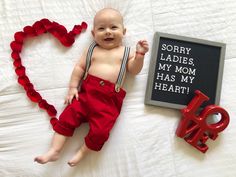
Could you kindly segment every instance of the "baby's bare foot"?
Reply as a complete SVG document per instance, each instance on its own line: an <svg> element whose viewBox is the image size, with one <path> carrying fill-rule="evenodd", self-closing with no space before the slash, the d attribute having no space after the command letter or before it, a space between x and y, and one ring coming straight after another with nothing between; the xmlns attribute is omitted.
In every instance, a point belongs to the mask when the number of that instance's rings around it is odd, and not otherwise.
<svg viewBox="0 0 236 177"><path fill-rule="evenodd" d="M77 165L82 158L83 158L84 154L83 151L82 153L80 149L79 152L76 153L68 163L71 167L73 167Z"/></svg>
<svg viewBox="0 0 236 177"><path fill-rule="evenodd" d="M44 164L48 162L55 161L59 158L59 151L53 150L55 149L51 149L45 154L37 157L33 160L41 164Z"/></svg>
<svg viewBox="0 0 236 177"><path fill-rule="evenodd" d="M84 145L83 145L72 158L68 163L68 165L70 165L72 167L76 166L80 161L90 150Z"/></svg>

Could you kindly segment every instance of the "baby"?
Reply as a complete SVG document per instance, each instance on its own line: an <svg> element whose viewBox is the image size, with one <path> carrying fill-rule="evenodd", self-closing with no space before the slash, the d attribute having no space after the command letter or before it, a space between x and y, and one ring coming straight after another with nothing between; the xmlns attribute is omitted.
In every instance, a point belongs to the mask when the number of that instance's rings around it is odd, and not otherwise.
<svg viewBox="0 0 236 177"><path fill-rule="evenodd" d="M71 167L75 166L89 151L99 151L109 136L109 133L120 113L124 97L125 97L126 93L122 88L126 70L131 73L136 75L140 72L143 66L144 55L149 49L147 41L143 40L139 41L136 46L136 52L130 52L130 48L122 45L122 40L126 32L123 23L123 18L119 11L111 8L106 8L101 10L95 15L92 33L95 42L91 44L89 48L84 51L78 63L76 64L71 77L68 94L65 101L68 105L60 116L58 121L52 126L55 132L52 141L50 149L43 155L36 157L34 160L39 163L43 164L48 162L57 160L67 138L73 135L75 128L79 127L84 122L88 122L90 129L88 134L85 138L85 141L79 150L75 154L68 163Z"/></svg>

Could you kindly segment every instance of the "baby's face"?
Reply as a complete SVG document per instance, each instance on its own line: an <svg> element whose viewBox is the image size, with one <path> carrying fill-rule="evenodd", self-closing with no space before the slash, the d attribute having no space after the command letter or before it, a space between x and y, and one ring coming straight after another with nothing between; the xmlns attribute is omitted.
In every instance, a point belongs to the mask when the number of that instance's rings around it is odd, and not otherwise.
<svg viewBox="0 0 236 177"><path fill-rule="evenodd" d="M106 9L97 13L94 19L94 26L92 32L95 42L101 47L107 49L111 49L120 46L122 43L123 36L124 36L126 31L124 28L123 23L123 19L121 15L117 12L111 9Z"/></svg>

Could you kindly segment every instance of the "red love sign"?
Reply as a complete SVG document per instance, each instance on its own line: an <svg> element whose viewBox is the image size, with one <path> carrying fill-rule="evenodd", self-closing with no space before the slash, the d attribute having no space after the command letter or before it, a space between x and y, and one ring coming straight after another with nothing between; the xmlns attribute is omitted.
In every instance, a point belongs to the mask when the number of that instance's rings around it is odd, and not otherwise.
<svg viewBox="0 0 236 177"><path fill-rule="evenodd" d="M13 60L13 65L15 66L15 70L16 74L18 77L18 82L24 89L29 99L33 102L38 103L38 106L42 109L46 111L50 117L55 117L57 113L55 107L47 102L46 99L43 99L40 94L35 90L34 86L26 74L26 68L22 65L20 53L22 50L23 45L26 38L35 37L43 34L48 32L51 34L61 42L61 44L65 46L65 47L69 47L73 44L75 40L75 36L79 34L83 31L87 29L87 24L83 21L81 25L75 25L71 31L67 32L66 28L62 25L56 22L52 22L47 19L40 19L42 20L36 22L31 26L25 26L22 31L16 32L14 35L14 41L11 42L10 46L12 50L11 56Z"/></svg>
<svg viewBox="0 0 236 177"><path fill-rule="evenodd" d="M219 106L215 105L209 105L204 108L200 113L201 114L197 114L197 112L202 103L210 99L200 91L196 89L195 94L195 96L190 102L187 106L187 107L181 110L182 114L182 118L178 126L176 131L176 135L181 138L184 138L186 142L187 142L200 151L204 153L208 150L208 146L205 144L209 137L210 138L214 141L217 137L219 132L223 131L228 125L230 120L228 112L223 108ZM216 123L212 124L207 123L207 118L209 115L213 115L214 114L219 114L221 115L221 119Z"/></svg>

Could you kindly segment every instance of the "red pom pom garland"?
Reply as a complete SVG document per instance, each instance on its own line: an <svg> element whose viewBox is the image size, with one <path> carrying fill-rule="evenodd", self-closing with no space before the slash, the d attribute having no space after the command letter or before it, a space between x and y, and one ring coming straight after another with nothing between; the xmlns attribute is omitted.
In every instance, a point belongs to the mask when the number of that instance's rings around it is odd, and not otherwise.
<svg viewBox="0 0 236 177"><path fill-rule="evenodd" d="M50 104L44 99L41 96L34 88L34 87L30 80L27 76L26 73L26 69L22 64L20 54L21 50L22 51L24 40L27 38L41 35L48 32L50 33L60 41L63 46L69 47L73 44L75 40L75 36L79 34L87 29L87 24L83 21L81 25L75 25L71 31L67 32L66 28L62 25L56 22L52 22L45 18L38 21L37 21L31 26L24 26L23 31L19 31L14 34L14 41L10 42L10 46L12 50L11 57L14 61L13 62L13 66L14 64L16 74L18 77L18 82L24 89L29 99L33 102L38 103L38 105L41 109L45 110L50 117L53 117L50 122L53 124L58 120L55 117L57 113L57 112L54 106Z"/></svg>

